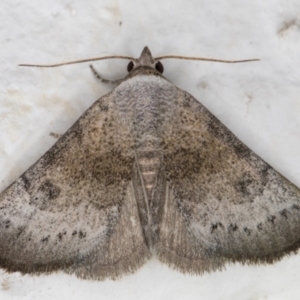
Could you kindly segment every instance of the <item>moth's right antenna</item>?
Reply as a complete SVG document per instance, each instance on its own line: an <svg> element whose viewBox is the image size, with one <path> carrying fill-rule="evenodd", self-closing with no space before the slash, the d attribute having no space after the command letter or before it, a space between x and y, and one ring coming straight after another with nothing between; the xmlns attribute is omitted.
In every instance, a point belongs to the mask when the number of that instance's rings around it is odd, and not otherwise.
<svg viewBox="0 0 300 300"><path fill-rule="evenodd" d="M176 59L191 60L195 60L208 61L224 63L239 63L255 61L260 61L260 59L255 59L237 60L225 60L210 58L195 57L189 56L168 55L167 55L163 56L157 57L155 59L156 61L164 59Z"/></svg>

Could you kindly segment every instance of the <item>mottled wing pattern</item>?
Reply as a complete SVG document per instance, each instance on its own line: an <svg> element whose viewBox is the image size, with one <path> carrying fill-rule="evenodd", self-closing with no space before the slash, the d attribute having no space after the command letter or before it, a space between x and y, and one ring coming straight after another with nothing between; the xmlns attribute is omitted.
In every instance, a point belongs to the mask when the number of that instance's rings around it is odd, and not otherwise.
<svg viewBox="0 0 300 300"><path fill-rule="evenodd" d="M165 129L163 138L165 171L167 179L166 198L156 249L159 258L182 271L200 273L222 267L226 261L257 262L271 262L298 248L300 235L300 190L279 174L238 140L230 131L196 100L187 93L178 89L178 95L172 109L173 117L176 122L169 122Z"/></svg>
<svg viewBox="0 0 300 300"><path fill-rule="evenodd" d="M63 269L84 278L100 279L106 277L116 277L124 273L133 271L144 262L150 254L145 244L139 218L132 180L135 166L132 135L127 125L120 124L117 111L112 94L108 94L96 102L58 141L43 157L0 195L0 265L10 271L33 272L42 272Z"/></svg>

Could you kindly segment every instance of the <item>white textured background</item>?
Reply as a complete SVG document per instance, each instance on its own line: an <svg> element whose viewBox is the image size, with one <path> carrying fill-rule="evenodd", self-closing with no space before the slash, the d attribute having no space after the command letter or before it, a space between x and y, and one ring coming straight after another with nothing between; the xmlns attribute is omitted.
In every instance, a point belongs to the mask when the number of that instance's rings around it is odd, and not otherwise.
<svg viewBox="0 0 300 300"><path fill-rule="evenodd" d="M18 63L52 63L101 55L117 54L138 56L145 45L149 46L154 56L166 54L176 54L233 59L260 58L261 62L234 65L173 60L164 60L165 76L176 85L190 93L210 110L247 145L283 175L300 187L300 0L167 0L126 0L93 0L85 1L73 0L29 1L1 0L0 9L0 191L4 189L45 153L57 140L50 136L50 132L63 134L93 102L112 88L95 81L87 64L50 69L34 69L17 67ZM21 299L89 299L147 299L197 299L248 300L285 299L300 299L300 255L294 255L270 266L254 266L228 265L225 270L201 276L182 275L153 259L136 273L115 282L109 280L102 282L85 281L60 273L44 276L23 276L18 273L7 274L0 269L0 300ZM94 65L104 77L115 79L125 76L127 61L101 61Z"/></svg>

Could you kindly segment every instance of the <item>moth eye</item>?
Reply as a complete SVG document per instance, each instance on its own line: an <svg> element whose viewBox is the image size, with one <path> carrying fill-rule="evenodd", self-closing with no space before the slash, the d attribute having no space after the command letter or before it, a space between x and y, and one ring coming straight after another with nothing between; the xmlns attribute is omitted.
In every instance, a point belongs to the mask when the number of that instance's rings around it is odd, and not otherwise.
<svg viewBox="0 0 300 300"><path fill-rule="evenodd" d="M162 74L164 70L164 68L161 62L159 60L155 65L156 70Z"/></svg>
<svg viewBox="0 0 300 300"><path fill-rule="evenodd" d="M131 61L130 61L127 67L127 71L129 72L132 71L132 70L134 66L133 62Z"/></svg>

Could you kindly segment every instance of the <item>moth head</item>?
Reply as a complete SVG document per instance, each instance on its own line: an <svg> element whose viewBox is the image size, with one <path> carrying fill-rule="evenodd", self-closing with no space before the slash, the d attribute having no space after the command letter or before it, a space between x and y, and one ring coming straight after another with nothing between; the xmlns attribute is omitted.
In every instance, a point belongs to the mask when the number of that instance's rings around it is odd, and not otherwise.
<svg viewBox="0 0 300 300"><path fill-rule="evenodd" d="M135 69L139 67L146 66L150 67L156 70L160 73L162 74L164 70L162 63L154 58L153 57L148 47L146 46L145 46L139 58L138 59L134 59L129 62L127 67L127 71L130 72Z"/></svg>
<svg viewBox="0 0 300 300"><path fill-rule="evenodd" d="M137 59L128 56L118 55L114 55L84 59L48 65L26 64L21 64L18 66L37 67L56 67L60 66L80 63L87 62L109 59L123 59L130 60L129 65L128 63L127 69L129 73L138 68L141 67L151 68L162 74L164 70L164 68L160 60L165 59L180 59L189 60L208 61L226 63L237 63L254 61L258 61L259 59L234 60L225 60L210 58L195 57L191 56L170 55L166 55L154 58L151 53L148 47L145 46L139 58Z"/></svg>

